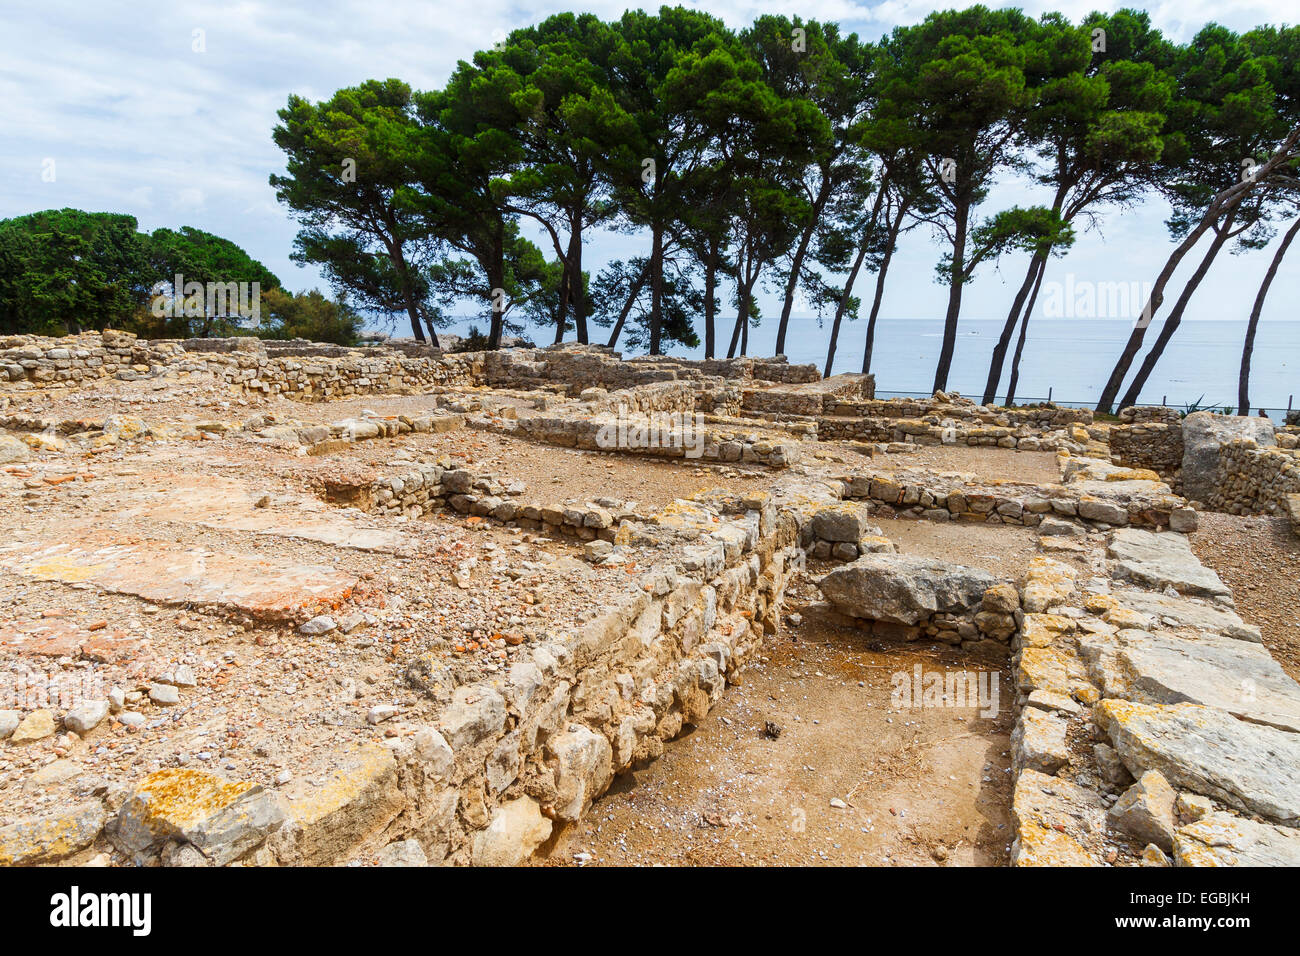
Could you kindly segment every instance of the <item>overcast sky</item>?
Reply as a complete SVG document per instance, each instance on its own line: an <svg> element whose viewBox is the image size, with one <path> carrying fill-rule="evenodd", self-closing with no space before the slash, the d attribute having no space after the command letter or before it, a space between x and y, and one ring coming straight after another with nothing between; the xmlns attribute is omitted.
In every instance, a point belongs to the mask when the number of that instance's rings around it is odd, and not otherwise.
<svg viewBox="0 0 1300 956"><path fill-rule="evenodd" d="M0 25L0 218L62 206L133 214L144 230L190 225L230 238L266 264L291 290L323 286L316 272L288 261L296 226L267 183L269 174L283 170L282 155L270 140L276 112L293 92L316 100L368 78L398 77L421 89L442 85L455 65L507 32L563 9L585 10L614 19L625 5L594 0L574 6L536 0L480 0L468 5L398 0L320 0L310 3L88 2L46 2L4 5ZM1168 209L1154 199L1139 211L1105 218L1100 232L1087 234L1054 269L1082 280L1144 282L1153 280L1171 245L1162 223ZM910 1L801 0L800 4L714 0L695 5L740 28L765 11L834 21L872 41L899 24L916 22L937 5ZM907 239L890 276L883 313L891 318L938 317L944 312L945 290L933 280L939 248L920 230ZM1264 22L1284 23L1293 0L1251 3L1167 0L1147 5L1158 28L1183 41L1212 19L1239 31ZM1267 262L1268 252L1218 260L1188 318L1244 320ZM986 267L964 300L963 319L1003 318L1025 264L1009 257L998 268ZM590 242L585 262L594 272L604 260L644 251L640 237L601 235ZM1278 276L1265 317L1293 318L1300 280L1292 268ZM1055 8L1077 19L1089 10L1143 4L1067 0L1019 5L1031 15ZM994 193L985 209L1048 201L1041 189L1009 184ZM767 295L763 311L775 308Z"/></svg>

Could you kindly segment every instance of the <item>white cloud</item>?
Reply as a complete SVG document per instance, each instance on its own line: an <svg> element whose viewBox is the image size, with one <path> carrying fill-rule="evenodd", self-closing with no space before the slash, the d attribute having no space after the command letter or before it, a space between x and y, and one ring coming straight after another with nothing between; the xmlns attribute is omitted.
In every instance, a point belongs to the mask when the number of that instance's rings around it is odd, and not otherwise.
<svg viewBox="0 0 1300 956"><path fill-rule="evenodd" d="M423 89L443 83L457 62L490 42L494 33L541 20L559 8L530 0L481 0L471 6L410 0L330 0L294 6L250 1L219 5L196 0L86 3L52 0L36 5L9 5L0 43L0 218L59 205L132 213L145 229L190 224L236 240L294 288L319 284L318 276L289 262L295 227L266 181L284 162L269 135L290 92L318 99L370 77L397 76ZM961 6L962 2L807 0L802 3L721 0L692 4L739 28L764 11L831 20L872 40L901 23L916 22L934 7ZM1083 236L1070 256L1100 273L1154 273L1168 251L1163 204L1153 201L1138 211L1106 218L1104 233ZM1149 7L1157 27L1182 41L1211 19L1238 30L1294 16L1290 0L1226 4L1197 0L1160 0ZM920 229L905 240L887 295L888 315L941 314L944 291L932 281L937 248ZM1001 318L1021 266L1010 260L987 272L967 294L965 316ZM1243 310L1231 282L1216 281L1197 302L1194 317L1236 316ZM1137 5L1133 1L1063 0L1052 2L1017 3L1033 16L1053 8L1076 18L1093 9ZM591 246L587 262L595 270L610 254L627 255L637 240L613 236ZM1279 277L1272 301L1285 304L1300 293L1294 272ZM595 0L576 7L612 19L627 4ZM1003 187L997 197L1023 203L1043 201L1033 190ZM57 162L57 182L41 182L42 161L49 156ZM1239 261L1252 275L1263 268L1260 253ZM204 30L204 53L192 50L195 29Z"/></svg>

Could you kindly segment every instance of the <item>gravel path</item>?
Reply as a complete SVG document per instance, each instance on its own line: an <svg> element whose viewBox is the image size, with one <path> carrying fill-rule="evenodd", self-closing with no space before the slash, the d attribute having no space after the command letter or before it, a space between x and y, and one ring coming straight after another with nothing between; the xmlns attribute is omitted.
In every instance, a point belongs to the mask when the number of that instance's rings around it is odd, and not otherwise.
<svg viewBox="0 0 1300 956"><path fill-rule="evenodd" d="M1293 533L1286 519L1257 516L1240 516L1203 512L1199 516L1199 530L1191 536L1192 547L1202 562L1213 569L1232 590L1239 615L1260 627L1265 644L1291 678L1300 680L1300 537Z"/></svg>

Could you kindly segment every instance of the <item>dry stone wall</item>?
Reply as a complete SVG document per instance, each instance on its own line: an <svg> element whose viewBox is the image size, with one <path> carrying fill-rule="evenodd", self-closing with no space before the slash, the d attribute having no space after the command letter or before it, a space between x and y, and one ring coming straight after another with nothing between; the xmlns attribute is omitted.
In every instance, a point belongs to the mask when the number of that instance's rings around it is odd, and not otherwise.
<svg viewBox="0 0 1300 956"><path fill-rule="evenodd" d="M1300 493L1300 451L1278 447L1260 447L1251 439L1232 441L1222 449L1219 456L1219 469L1213 493L1207 503L1211 509L1236 514L1263 514L1288 516L1288 496Z"/></svg>

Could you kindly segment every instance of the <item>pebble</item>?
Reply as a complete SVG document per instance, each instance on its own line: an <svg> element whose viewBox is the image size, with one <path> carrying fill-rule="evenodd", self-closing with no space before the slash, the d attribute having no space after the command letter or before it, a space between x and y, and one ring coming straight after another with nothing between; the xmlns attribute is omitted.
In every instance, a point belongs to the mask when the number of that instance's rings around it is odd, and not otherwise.
<svg viewBox="0 0 1300 956"><path fill-rule="evenodd" d="M368 711L366 719L369 724L376 725L393 717L400 712L400 708L394 705L388 704L381 704L373 707Z"/></svg>
<svg viewBox="0 0 1300 956"><path fill-rule="evenodd" d="M331 616L327 615L319 615L306 622L299 627L299 632L305 635L322 635L333 631L337 628L337 624Z"/></svg>
<svg viewBox="0 0 1300 956"><path fill-rule="evenodd" d="M173 705L179 703L180 699L178 688L171 684L153 683L149 691L149 698L156 704L163 706Z"/></svg>

